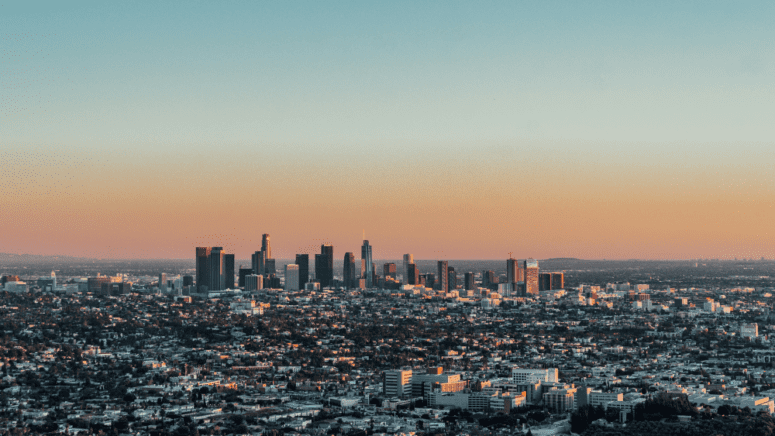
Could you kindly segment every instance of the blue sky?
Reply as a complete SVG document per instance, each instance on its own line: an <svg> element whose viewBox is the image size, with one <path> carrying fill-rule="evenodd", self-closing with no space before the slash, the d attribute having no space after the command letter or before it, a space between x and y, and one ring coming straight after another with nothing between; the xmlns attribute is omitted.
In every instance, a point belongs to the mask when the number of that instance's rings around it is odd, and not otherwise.
<svg viewBox="0 0 775 436"><path fill-rule="evenodd" d="M6 84L37 78L32 87L5 91L18 102L15 108L5 108L4 128L14 140L154 144L223 141L239 143L372 144L390 143L399 148L430 142L461 143L524 140L647 141L651 142L772 141L775 128L769 118L774 111L775 36L770 22L775 4L765 2L390 2L9 2L0 7L0 26L6 38L6 51L25 52L3 58Z"/></svg>

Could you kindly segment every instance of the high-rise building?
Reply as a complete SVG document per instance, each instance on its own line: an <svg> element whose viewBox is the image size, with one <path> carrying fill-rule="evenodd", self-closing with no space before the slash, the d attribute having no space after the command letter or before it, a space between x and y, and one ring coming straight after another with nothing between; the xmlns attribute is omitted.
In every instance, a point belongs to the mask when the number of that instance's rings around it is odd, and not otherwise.
<svg viewBox="0 0 775 436"><path fill-rule="evenodd" d="M159 275L158 282L158 286L159 290L164 291L168 290L167 289L167 277L166 273L160 273Z"/></svg>
<svg viewBox="0 0 775 436"><path fill-rule="evenodd" d="M523 261L524 278L525 286L525 293L529 295L535 295L539 293L539 285L538 280L539 268L538 261L534 259L528 259Z"/></svg>
<svg viewBox="0 0 775 436"><path fill-rule="evenodd" d="M395 263L385 263L383 266L383 275L386 279L389 277L396 279L396 267Z"/></svg>
<svg viewBox="0 0 775 436"><path fill-rule="evenodd" d="M358 287L357 281L359 277L356 271L355 266L355 260L353 252L348 252L344 254L343 275L344 286L348 289L354 289Z"/></svg>
<svg viewBox="0 0 775 436"><path fill-rule="evenodd" d="M245 287L245 277L248 275L254 274L252 268L243 268L241 265L239 268L238 285L238 287L243 288Z"/></svg>
<svg viewBox="0 0 775 436"><path fill-rule="evenodd" d="M230 289L234 288L235 280L235 254L224 254L224 289Z"/></svg>
<svg viewBox="0 0 775 436"><path fill-rule="evenodd" d="M270 276L268 275L276 274L276 264L275 259L271 258L266 258L264 262L264 272L265 276Z"/></svg>
<svg viewBox="0 0 775 436"><path fill-rule="evenodd" d="M315 265L316 279L320 284L321 288L330 287L333 283L333 246L326 244L321 246L321 254L315 255Z"/></svg>
<svg viewBox="0 0 775 436"><path fill-rule="evenodd" d="M425 284L426 288L436 289L436 277L434 273L426 273L425 276Z"/></svg>
<svg viewBox="0 0 775 436"><path fill-rule="evenodd" d="M507 283L512 285L518 281L521 281L518 279L519 273L519 269L518 260L512 258L507 259L506 271L507 279Z"/></svg>
<svg viewBox="0 0 775 436"><path fill-rule="evenodd" d="M413 254L404 254L403 257L403 272L402 270L403 278L403 284L415 284L417 283L410 283L408 275L409 275L408 266L409 264L413 264L414 262L413 258Z"/></svg>
<svg viewBox="0 0 775 436"><path fill-rule="evenodd" d="M562 272L554 272L552 273L551 274L551 289L554 290L564 289L565 288L564 279L564 273Z"/></svg>
<svg viewBox="0 0 775 436"><path fill-rule="evenodd" d="M209 263L210 261L211 247L196 247L196 286L201 291L209 290L210 282L210 267Z"/></svg>
<svg viewBox="0 0 775 436"><path fill-rule="evenodd" d="M445 293L449 291L449 280L448 261L438 261L437 264L438 272L437 276L438 282L436 286L437 290Z"/></svg>
<svg viewBox="0 0 775 436"><path fill-rule="evenodd" d="M482 272L482 286L489 289L493 289L493 287L497 287L498 281L493 270L486 270Z"/></svg>
<svg viewBox="0 0 775 436"><path fill-rule="evenodd" d="M252 267L254 274L261 275L265 274L265 252L262 250L255 252L252 256Z"/></svg>
<svg viewBox="0 0 775 436"><path fill-rule="evenodd" d="M299 268L299 290L305 289L306 284L309 280L309 254L296 254L296 264ZM287 283L287 276L286 281Z"/></svg>
<svg viewBox="0 0 775 436"><path fill-rule="evenodd" d="M287 264L285 267L285 289L288 291L299 291L299 266L295 264Z"/></svg>
<svg viewBox="0 0 775 436"><path fill-rule="evenodd" d="M374 272L373 267L372 252L372 248L370 245L368 240L364 240L361 251L361 258L365 266L364 277L366 280L366 287L371 288L374 286L373 279Z"/></svg>
<svg viewBox="0 0 775 436"><path fill-rule="evenodd" d="M415 263L409 263L407 266L407 280L406 284L417 285L421 284L419 276L420 276L419 271Z"/></svg>
<svg viewBox="0 0 775 436"><path fill-rule="evenodd" d="M448 291L451 291L457 289L457 275L453 267L448 267Z"/></svg>
<svg viewBox="0 0 775 436"><path fill-rule="evenodd" d="M211 290L223 290L225 285L224 266L224 255L222 247L212 247L209 258L209 267L210 281L208 289Z"/></svg>
<svg viewBox="0 0 775 436"><path fill-rule="evenodd" d="M539 291L546 291L551 290L551 273L539 273Z"/></svg>
<svg viewBox="0 0 775 436"><path fill-rule="evenodd" d="M464 278L464 282L465 290L471 290L475 289L474 273L470 272L466 272Z"/></svg>
<svg viewBox="0 0 775 436"><path fill-rule="evenodd" d="M263 276L254 274L250 274L245 277L245 292L256 291L259 289L263 289Z"/></svg>
<svg viewBox="0 0 775 436"><path fill-rule="evenodd" d="M189 286L193 286L194 284L194 277L190 275L186 275L184 276L183 277L183 285L184 287Z"/></svg>
<svg viewBox="0 0 775 436"><path fill-rule="evenodd" d="M385 371L383 377L383 394L387 397L402 397L411 394L412 370L392 370L388 371Z"/></svg>
<svg viewBox="0 0 775 436"><path fill-rule="evenodd" d="M268 259L272 259L271 247L270 242L270 235L268 234L263 234L262 237L262 247L261 252L262 250L265 254L265 258Z"/></svg>

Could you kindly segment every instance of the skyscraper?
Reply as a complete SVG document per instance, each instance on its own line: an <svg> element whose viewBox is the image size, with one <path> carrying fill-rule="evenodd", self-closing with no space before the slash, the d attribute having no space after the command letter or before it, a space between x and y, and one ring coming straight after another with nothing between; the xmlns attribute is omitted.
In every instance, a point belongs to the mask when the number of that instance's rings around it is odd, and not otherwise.
<svg viewBox="0 0 775 436"><path fill-rule="evenodd" d="M259 289L263 289L263 278L261 275L252 274L245 276L245 292L257 291Z"/></svg>
<svg viewBox="0 0 775 436"><path fill-rule="evenodd" d="M408 280L409 271L408 270L408 265L414 263L413 256L413 254L404 254L403 257L403 272L402 270L403 278L403 284L411 284Z"/></svg>
<svg viewBox="0 0 775 436"><path fill-rule="evenodd" d="M538 261L534 259L528 259L522 262L524 266L525 288L525 293L529 295L535 295L539 293L539 285L538 280L539 268Z"/></svg>
<svg viewBox="0 0 775 436"><path fill-rule="evenodd" d="M464 278L464 282L465 290L471 290L475 289L474 273L470 272L466 272Z"/></svg>
<svg viewBox="0 0 775 436"><path fill-rule="evenodd" d="M222 247L212 247L211 250L208 264L210 277L209 290L223 290L225 282L224 269L224 255Z"/></svg>
<svg viewBox="0 0 775 436"><path fill-rule="evenodd" d="M210 283L210 277L209 260L211 252L211 247L196 247L196 287L201 291L205 291L209 289Z"/></svg>
<svg viewBox="0 0 775 436"><path fill-rule="evenodd" d="M275 274L276 274L276 264L275 259L271 258L266 258L264 261L264 274L265 276L269 276Z"/></svg>
<svg viewBox="0 0 775 436"><path fill-rule="evenodd" d="M321 254L315 255L315 264L316 278L320 283L321 288L330 287L333 283L333 246L327 244L325 245L321 245Z"/></svg>
<svg viewBox="0 0 775 436"><path fill-rule="evenodd" d="M254 274L261 275L265 274L265 252L262 250L255 252L252 256L252 267Z"/></svg>
<svg viewBox="0 0 775 436"><path fill-rule="evenodd" d="M230 289L234 288L235 280L235 254L224 254L224 289Z"/></svg>
<svg viewBox="0 0 775 436"><path fill-rule="evenodd" d="M167 277L166 273L160 273L159 275L158 284L158 288L163 291L167 291Z"/></svg>
<svg viewBox="0 0 775 436"><path fill-rule="evenodd" d="M356 271L354 254L352 252L348 252L344 254L343 276L344 286L349 289L353 289L358 287L357 281L359 277Z"/></svg>
<svg viewBox="0 0 775 436"><path fill-rule="evenodd" d="M554 272L552 273L551 274L551 289L554 290L564 289L565 288L564 281L564 273L562 272Z"/></svg>
<svg viewBox="0 0 775 436"><path fill-rule="evenodd" d="M383 275L386 279L390 277L394 279L396 278L396 267L395 263L385 263L383 266Z"/></svg>
<svg viewBox="0 0 775 436"><path fill-rule="evenodd" d="M437 279L438 281L436 288L440 291L445 293L449 291L449 283L448 261L438 261L437 265L438 269Z"/></svg>
<svg viewBox="0 0 775 436"><path fill-rule="evenodd" d="M288 291L299 291L299 266L295 264L287 264L285 267L285 289Z"/></svg>
<svg viewBox="0 0 775 436"><path fill-rule="evenodd" d="M407 265L407 284L416 285L420 285L419 270L414 262Z"/></svg>
<svg viewBox="0 0 775 436"><path fill-rule="evenodd" d="M457 275L453 267L448 267L448 291L451 291L457 289Z"/></svg>
<svg viewBox="0 0 775 436"><path fill-rule="evenodd" d="M296 263L299 268L299 289L305 289L306 284L309 280L309 254L296 254ZM286 280L287 283L287 277Z"/></svg>
<svg viewBox="0 0 775 436"><path fill-rule="evenodd" d="M245 277L249 275L253 274L253 272L252 268L243 268L241 265L239 269L238 282L238 287L242 287L241 288L245 286Z"/></svg>
<svg viewBox="0 0 775 436"><path fill-rule="evenodd" d="M374 271L373 271L372 248L370 245L368 240L363 240L363 243L361 253L361 258L365 265L364 276L366 280L366 287L371 289L374 285L373 280Z"/></svg>
<svg viewBox="0 0 775 436"><path fill-rule="evenodd" d="M512 285L518 281L519 272L518 274L519 267L518 262L515 258L508 258L506 268L507 279L507 283Z"/></svg>
<svg viewBox="0 0 775 436"><path fill-rule="evenodd" d="M262 237L262 247L261 252L262 250L265 254L265 258L270 259L272 258L271 248L270 241L270 235L268 234L263 234Z"/></svg>

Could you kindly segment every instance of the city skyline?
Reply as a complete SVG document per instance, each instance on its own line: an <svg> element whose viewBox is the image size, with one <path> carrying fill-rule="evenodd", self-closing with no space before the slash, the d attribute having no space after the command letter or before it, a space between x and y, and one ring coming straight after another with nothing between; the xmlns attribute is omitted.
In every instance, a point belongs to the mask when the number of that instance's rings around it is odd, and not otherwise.
<svg viewBox="0 0 775 436"><path fill-rule="evenodd" d="M775 11L773 2L720 3L694 2L607 3L599 2L376 3L254 2L213 3L139 2L131 4L87 1L4 2L0 7L0 83L4 91L0 98L0 194L6 201L0 212L0 252L113 259L185 259L196 246L218 246L242 259L258 250L263 231L275 236L274 259L293 259L298 252L314 255L323 243L358 253L362 228L377 248L376 259L399 259L408 251L420 259L498 259L507 257L614 259L775 258L775 171L775 129L767 114L775 112L775 62L768 19Z"/></svg>

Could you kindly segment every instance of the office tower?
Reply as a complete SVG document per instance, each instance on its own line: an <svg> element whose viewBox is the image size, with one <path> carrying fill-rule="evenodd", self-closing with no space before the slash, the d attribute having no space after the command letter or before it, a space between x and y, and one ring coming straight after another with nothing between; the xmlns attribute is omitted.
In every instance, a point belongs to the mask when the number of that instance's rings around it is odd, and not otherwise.
<svg viewBox="0 0 775 436"><path fill-rule="evenodd" d="M414 262L413 258L413 254L404 254L403 257L403 272L402 270L403 278L403 284L411 284L408 280L408 273L409 275L408 266L409 264L413 264Z"/></svg>
<svg viewBox="0 0 775 436"><path fill-rule="evenodd" d="M263 234L262 237L262 247L261 252L262 250L265 254L265 258L268 259L272 259L271 247L270 242L270 235L268 234Z"/></svg>
<svg viewBox="0 0 775 436"><path fill-rule="evenodd" d="M539 273L539 291L546 291L551 290L551 273Z"/></svg>
<svg viewBox="0 0 775 436"><path fill-rule="evenodd" d="M224 289L230 289L234 288L235 280L235 254L224 254Z"/></svg>
<svg viewBox="0 0 775 436"><path fill-rule="evenodd" d="M494 271L490 270L486 270L482 272L482 287L489 288L487 289L492 289L493 286L497 286L497 281Z"/></svg>
<svg viewBox="0 0 775 436"><path fill-rule="evenodd" d="M520 280L518 278L519 274L518 272L519 268L518 261L512 258L507 259L506 272L507 278L506 283L512 285Z"/></svg>
<svg viewBox="0 0 775 436"><path fill-rule="evenodd" d="M212 247L209 258L208 266L210 275L209 290L223 290L225 285L224 266L224 255L222 247Z"/></svg>
<svg viewBox="0 0 775 436"><path fill-rule="evenodd" d="M333 278L333 245L321 245L321 254L315 255L315 269L317 282L320 282L321 288L329 287L332 286Z"/></svg>
<svg viewBox="0 0 775 436"><path fill-rule="evenodd" d="M266 258L264 262L264 275L267 276L274 274L276 274L276 264L275 259L271 258Z"/></svg>
<svg viewBox="0 0 775 436"><path fill-rule="evenodd" d="M245 277L248 275L254 274L252 268L242 268L242 266L240 266L239 270L238 283L238 287L243 288L245 287Z"/></svg>
<svg viewBox="0 0 775 436"><path fill-rule="evenodd" d="M372 248L370 245L368 240L364 240L363 243L361 253L361 258L365 266L364 275L365 280L366 278L366 287L371 289L374 285L373 280L374 271L373 271Z"/></svg>
<svg viewBox="0 0 775 436"><path fill-rule="evenodd" d="M166 273L160 273L158 279L158 288L163 291L167 291L167 277Z"/></svg>
<svg viewBox="0 0 775 436"><path fill-rule="evenodd" d="M538 294L539 290L538 276L539 272L539 268L538 261L534 259L528 259L523 261L524 278L525 286L525 293L529 295L534 295Z"/></svg>
<svg viewBox="0 0 775 436"><path fill-rule="evenodd" d="M448 291L451 291L457 289L457 276L455 271L453 267L448 267Z"/></svg>
<svg viewBox="0 0 775 436"><path fill-rule="evenodd" d="M285 287L286 291L299 291L299 272L300 270L298 265L294 264L289 264L285 266Z"/></svg>
<svg viewBox="0 0 775 436"><path fill-rule="evenodd" d="M256 291L263 288L263 276L254 274L249 275L245 276L245 291L248 292L252 291Z"/></svg>
<svg viewBox="0 0 775 436"><path fill-rule="evenodd" d="M411 394L412 370L390 370L384 372L383 379L383 394L387 397L402 397Z"/></svg>
<svg viewBox="0 0 775 436"><path fill-rule="evenodd" d="M377 287L379 282L380 277L377 273L377 270L376 263L372 263L371 265L372 277L372 285L373 287Z"/></svg>
<svg viewBox="0 0 775 436"><path fill-rule="evenodd" d="M209 289L210 283L210 275L209 262L211 251L211 247L196 247L196 286L201 291L205 291Z"/></svg>
<svg viewBox="0 0 775 436"><path fill-rule="evenodd" d="M264 281L264 288L271 289L281 289L281 283L280 278L275 275L276 274L271 274L265 278Z"/></svg>
<svg viewBox="0 0 775 436"><path fill-rule="evenodd" d="M395 263L385 263L383 266L383 275L386 279L389 277L396 279L396 267Z"/></svg>
<svg viewBox="0 0 775 436"><path fill-rule="evenodd" d="M186 275L184 276L183 277L183 285L184 287L189 286L193 286L194 284L194 277L190 275Z"/></svg>
<svg viewBox="0 0 775 436"><path fill-rule="evenodd" d="M475 289L474 273L470 272L466 272L464 278L464 282L465 290L471 290Z"/></svg>
<svg viewBox="0 0 775 436"><path fill-rule="evenodd" d="M409 263L407 266L407 270L406 277L407 281L406 284L417 285L421 284L420 281L419 269L415 263Z"/></svg>
<svg viewBox="0 0 775 436"><path fill-rule="evenodd" d="M261 275L265 274L265 262L266 258L265 253L262 249L261 251L256 251L252 256L252 267L254 274Z"/></svg>
<svg viewBox="0 0 775 436"><path fill-rule="evenodd" d="M426 280L425 285L427 288L436 289L436 277L434 273L427 273L425 274Z"/></svg>
<svg viewBox="0 0 775 436"><path fill-rule="evenodd" d="M418 284L424 287L429 287L427 284L427 275L425 274L418 274Z"/></svg>
<svg viewBox="0 0 775 436"><path fill-rule="evenodd" d="M551 274L551 289L554 290L564 289L565 288L564 281L564 273L562 272L554 272L552 273Z"/></svg>
<svg viewBox="0 0 775 436"><path fill-rule="evenodd" d="M353 289L358 287L357 281L359 277L356 272L355 265L355 260L353 252L348 252L344 254L343 275L344 287L348 289Z"/></svg>
<svg viewBox="0 0 775 436"><path fill-rule="evenodd" d="M299 286L298 284L300 290L305 289L306 284L309 280L309 254L296 254L296 259L295 263L299 268ZM286 281L287 283L287 276Z"/></svg>
<svg viewBox="0 0 775 436"><path fill-rule="evenodd" d="M437 261L437 276L438 282L436 285L436 289L444 293L448 292L449 288L449 284L448 265L448 261Z"/></svg>

